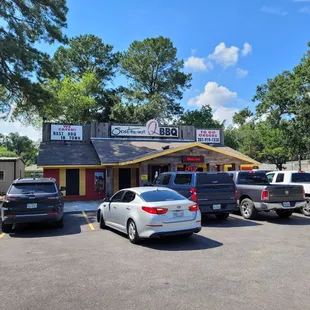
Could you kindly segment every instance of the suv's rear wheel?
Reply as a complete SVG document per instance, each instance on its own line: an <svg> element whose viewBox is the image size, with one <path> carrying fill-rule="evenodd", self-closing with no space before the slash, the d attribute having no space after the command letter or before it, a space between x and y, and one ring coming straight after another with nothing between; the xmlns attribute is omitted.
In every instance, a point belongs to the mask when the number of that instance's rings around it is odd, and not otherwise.
<svg viewBox="0 0 310 310"><path fill-rule="evenodd" d="M219 214L215 214L216 218L220 220L225 220L229 217L229 213L217 213Z"/></svg>
<svg viewBox="0 0 310 310"><path fill-rule="evenodd" d="M300 210L302 211L300 212L306 216L310 216L310 199L308 196L306 199L306 206L301 208Z"/></svg>
<svg viewBox="0 0 310 310"><path fill-rule="evenodd" d="M245 219L254 219L257 217L258 213L258 212L254 205L253 201L247 198L245 199L243 199L240 205L240 211L242 215Z"/></svg>
<svg viewBox="0 0 310 310"><path fill-rule="evenodd" d="M283 210L279 209L281 210L276 210L277 215L281 218L288 218L292 215L293 211L294 210Z"/></svg>
<svg viewBox="0 0 310 310"><path fill-rule="evenodd" d="M5 233L11 233L12 231L13 226L12 224L8 224L2 223L2 232Z"/></svg>

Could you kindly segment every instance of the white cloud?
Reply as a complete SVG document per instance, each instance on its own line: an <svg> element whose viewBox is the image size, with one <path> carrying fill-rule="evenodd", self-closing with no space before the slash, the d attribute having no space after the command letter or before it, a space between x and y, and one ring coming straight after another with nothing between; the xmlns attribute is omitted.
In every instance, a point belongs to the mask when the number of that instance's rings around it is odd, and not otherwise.
<svg viewBox="0 0 310 310"><path fill-rule="evenodd" d="M242 68L237 68L236 71L236 76L239 78L243 78L247 76L248 74L248 70L240 69Z"/></svg>
<svg viewBox="0 0 310 310"><path fill-rule="evenodd" d="M237 93L231 91L227 88L223 86L219 86L216 82L208 82L205 86L204 92L197 96L189 100L188 103L189 106L196 106L200 107L207 104L211 106L212 110L220 107L231 100L237 98Z"/></svg>
<svg viewBox="0 0 310 310"><path fill-rule="evenodd" d="M227 47L226 46L224 42L221 42L220 44L216 46L214 52L208 56L210 60L214 61L225 68L236 65L238 61L238 56L239 48L235 46Z"/></svg>
<svg viewBox="0 0 310 310"><path fill-rule="evenodd" d="M310 14L310 7L305 7L303 8L302 8L298 11L302 13L306 13Z"/></svg>
<svg viewBox="0 0 310 310"><path fill-rule="evenodd" d="M204 58L194 57L196 56L191 56L186 60L184 64L185 68L190 69L194 71L206 71L208 70L208 66Z"/></svg>
<svg viewBox="0 0 310 310"><path fill-rule="evenodd" d="M271 7L267 7L265 6L261 8L261 11L266 13L279 15L282 16L286 16L288 13L281 8Z"/></svg>
<svg viewBox="0 0 310 310"><path fill-rule="evenodd" d="M31 126L25 126L21 124L21 123L17 121L13 122L7 122L3 120L0 120L0 133L5 135L12 132L17 132L21 135L26 136L35 141L37 141L42 138L41 137L41 130L39 130Z"/></svg>
<svg viewBox="0 0 310 310"><path fill-rule="evenodd" d="M245 43L244 44L243 49L241 53L242 53L243 56L246 56L252 52L252 46L247 42Z"/></svg>
<svg viewBox="0 0 310 310"><path fill-rule="evenodd" d="M225 120L225 125L231 125L232 123L232 119L235 113L239 112L239 109L235 108L234 108L223 107L225 106L217 108L213 114L213 118L222 122Z"/></svg>

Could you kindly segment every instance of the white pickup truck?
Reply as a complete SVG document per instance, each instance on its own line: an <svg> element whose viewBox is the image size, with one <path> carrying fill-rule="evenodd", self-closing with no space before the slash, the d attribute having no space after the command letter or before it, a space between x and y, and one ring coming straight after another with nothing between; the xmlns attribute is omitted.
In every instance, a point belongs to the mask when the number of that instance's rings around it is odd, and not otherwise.
<svg viewBox="0 0 310 310"><path fill-rule="evenodd" d="M267 177L269 182L272 184L276 184L297 185L302 185L304 188L307 204L303 207L300 209L303 214L307 216L310 216L310 173L308 172L292 171L273 171L275 172L271 172L267 173Z"/></svg>

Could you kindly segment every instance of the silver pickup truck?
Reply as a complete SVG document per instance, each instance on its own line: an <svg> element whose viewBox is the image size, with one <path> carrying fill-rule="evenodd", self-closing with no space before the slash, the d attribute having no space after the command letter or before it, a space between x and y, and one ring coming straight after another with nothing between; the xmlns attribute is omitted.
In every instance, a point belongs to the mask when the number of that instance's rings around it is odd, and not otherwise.
<svg viewBox="0 0 310 310"><path fill-rule="evenodd" d="M265 172L255 171L234 171L236 172L228 171L229 174L233 179L236 185L238 193L238 203L242 216L247 219L256 219L258 212L264 211L267 212L273 210L282 218L287 218L291 216L295 208L301 208L306 204L303 186L295 185L274 185L269 183Z"/></svg>

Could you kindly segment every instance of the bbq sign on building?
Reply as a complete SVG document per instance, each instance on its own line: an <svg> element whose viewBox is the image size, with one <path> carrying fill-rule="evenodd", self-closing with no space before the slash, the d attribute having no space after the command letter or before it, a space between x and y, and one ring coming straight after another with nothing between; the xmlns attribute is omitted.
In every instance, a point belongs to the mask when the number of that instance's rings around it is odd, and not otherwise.
<svg viewBox="0 0 310 310"><path fill-rule="evenodd" d="M221 139L220 130L206 129L197 129L196 132L196 141L203 143L217 144L221 143Z"/></svg>
<svg viewBox="0 0 310 310"><path fill-rule="evenodd" d="M56 125L52 124L51 127L51 140L55 140L72 141L82 141L83 139L83 131L82 126L68 125Z"/></svg>
<svg viewBox="0 0 310 310"><path fill-rule="evenodd" d="M112 125L111 128L111 136L114 137L156 137L177 138L179 134L178 129L178 127L165 127L159 126L158 122L154 119L152 119L147 122L145 126L132 126Z"/></svg>

